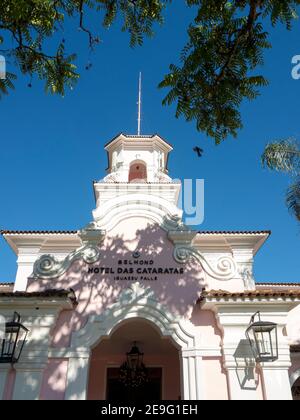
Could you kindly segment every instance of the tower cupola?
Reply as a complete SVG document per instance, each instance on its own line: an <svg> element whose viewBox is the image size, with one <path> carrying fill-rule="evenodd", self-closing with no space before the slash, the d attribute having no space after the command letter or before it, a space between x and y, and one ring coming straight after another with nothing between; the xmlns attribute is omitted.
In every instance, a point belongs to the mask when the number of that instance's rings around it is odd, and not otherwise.
<svg viewBox="0 0 300 420"><path fill-rule="evenodd" d="M172 146L157 134L151 135L127 135L122 133L106 144L105 149L108 154L108 166L107 171L108 175L107 180L111 179L117 182L139 183L144 182L161 182L163 178L169 178L167 165L169 152L173 150Z"/></svg>

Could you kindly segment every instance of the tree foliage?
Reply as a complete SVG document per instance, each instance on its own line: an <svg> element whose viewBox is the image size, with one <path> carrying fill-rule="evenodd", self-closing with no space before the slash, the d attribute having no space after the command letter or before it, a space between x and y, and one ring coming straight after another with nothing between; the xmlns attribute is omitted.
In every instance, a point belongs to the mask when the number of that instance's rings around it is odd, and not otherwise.
<svg viewBox="0 0 300 420"><path fill-rule="evenodd" d="M79 76L75 64L76 54L67 54L65 50L65 42L63 38L58 44L54 54L47 53L47 41L56 34L62 33L67 18L73 19L81 31L86 34L89 48L93 49L99 40L85 24L85 17L94 10L101 15L104 27L108 28L116 19L119 13L122 17L123 23L122 30L130 33L130 45L142 45L143 37L152 35L152 27L154 22L162 23L162 10L166 1L153 0L43 0L0 0L0 51L12 60L22 73L32 76L36 75L45 82L46 91L63 95L66 87L73 87ZM0 79L0 96L7 93L9 88L13 88L14 75L8 73L6 79Z"/></svg>
<svg viewBox="0 0 300 420"><path fill-rule="evenodd" d="M299 222L300 220L300 145L294 138L271 143L267 145L262 156L262 162L263 166L273 170L285 172L291 174L293 181L286 193L286 202L289 209L295 216Z"/></svg>
<svg viewBox="0 0 300 420"><path fill-rule="evenodd" d="M300 0L185 0L186 7L195 10L195 17L188 27L188 41L181 53L179 63L170 65L169 72L160 83L160 87L169 89L163 102L167 104L176 103L176 117L184 116L187 121L195 121L198 129L219 143L230 135L235 136L242 126L240 107L243 100L253 100L259 95L261 88L269 83L262 75L254 73L263 63L264 50L271 47L266 28L269 21L274 26L280 22L290 29L297 16L296 10ZM65 87L72 87L79 77L75 64L76 54L66 54L64 39L58 43L55 54L47 53L47 40L62 30L67 18L74 19L81 31L87 35L89 48L93 48L100 40L86 25L86 19L93 10L101 16L104 27L108 28L119 18L122 22L122 30L130 33L130 46L141 45L145 36L152 36L154 23L163 23L164 9L173 0L0 0L0 47L5 54L13 58L23 74L36 75L45 82L46 90L52 93L64 94ZM0 95L7 93L9 88L13 88L14 75L9 74L6 80L0 80Z"/></svg>

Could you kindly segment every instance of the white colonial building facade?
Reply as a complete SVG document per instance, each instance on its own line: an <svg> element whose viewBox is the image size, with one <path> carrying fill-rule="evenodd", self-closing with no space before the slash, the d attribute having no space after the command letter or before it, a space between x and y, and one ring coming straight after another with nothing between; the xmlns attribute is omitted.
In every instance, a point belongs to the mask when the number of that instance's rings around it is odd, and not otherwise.
<svg viewBox="0 0 300 420"><path fill-rule="evenodd" d="M270 235L269 231L223 232L207 232L193 230L182 222L182 211L178 206L181 184L169 177L167 165L172 146L158 135L136 136L120 134L105 146L109 162L106 176L94 185L96 204L92 221L80 231L2 231L3 236L16 255L18 267L14 284L0 284L0 313L9 320L15 310L21 317L21 321L29 331L18 363L0 363L0 399L7 400L103 400L116 401L121 397L131 401L154 400L239 400L256 400L299 399L300 381L300 284L256 284L252 272L256 254ZM261 361L255 357L245 334L253 314L258 312L262 321L276 324L277 335L276 356L272 361ZM128 371L132 375L128 353L133 346L144 355L140 375L134 376L134 384L128 385Z"/></svg>

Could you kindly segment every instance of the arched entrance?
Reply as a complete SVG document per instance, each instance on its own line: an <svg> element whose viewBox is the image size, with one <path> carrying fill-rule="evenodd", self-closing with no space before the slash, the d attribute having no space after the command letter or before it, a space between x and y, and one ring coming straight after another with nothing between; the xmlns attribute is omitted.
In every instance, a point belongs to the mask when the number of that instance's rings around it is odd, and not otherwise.
<svg viewBox="0 0 300 420"><path fill-rule="evenodd" d="M99 316L91 315L83 328L73 333L70 347L65 398L67 400L83 400L87 398L89 378L91 354L96 347L113 336L114 332L126 322L134 322L140 319L149 325L155 330L162 340L170 340L179 351L180 361L180 368L181 398L186 400L203 398L202 368L202 356L199 347L199 340L194 325L188 320L179 318L158 302L151 287L144 288L137 282L132 284L128 289L124 289L118 298L117 302L111 306ZM99 373L103 380L102 389L105 389L106 376Z"/></svg>
<svg viewBox="0 0 300 420"><path fill-rule="evenodd" d="M163 338L153 323L143 319L138 318L134 318L129 320L122 322L112 332L108 338L103 340L92 350L90 364L87 399L98 400L121 401L177 400L181 397L180 384L180 369L179 352L171 338L165 337ZM144 353L143 361L146 367L148 376L148 380L141 385L136 387L126 386L120 379L120 367L126 359L126 353L130 351L133 342L136 342L141 352Z"/></svg>

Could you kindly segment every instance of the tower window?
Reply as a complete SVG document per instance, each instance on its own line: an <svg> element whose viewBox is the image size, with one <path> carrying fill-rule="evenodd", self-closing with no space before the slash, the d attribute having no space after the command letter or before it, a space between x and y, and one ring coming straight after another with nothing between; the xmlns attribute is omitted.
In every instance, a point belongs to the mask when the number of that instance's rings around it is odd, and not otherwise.
<svg viewBox="0 0 300 420"><path fill-rule="evenodd" d="M129 182L147 182L147 168L145 163L141 162L132 162L130 166L129 175Z"/></svg>

